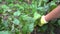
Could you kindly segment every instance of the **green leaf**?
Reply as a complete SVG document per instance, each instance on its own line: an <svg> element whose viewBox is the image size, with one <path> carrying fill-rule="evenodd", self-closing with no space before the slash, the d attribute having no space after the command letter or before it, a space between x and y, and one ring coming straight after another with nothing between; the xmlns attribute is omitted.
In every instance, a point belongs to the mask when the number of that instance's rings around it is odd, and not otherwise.
<svg viewBox="0 0 60 34"><path fill-rule="evenodd" d="M24 24L23 29L22 29L24 33L32 32L34 28L34 19L33 18L28 16L29 15L24 15L23 18L24 22L25 20Z"/></svg>
<svg viewBox="0 0 60 34"><path fill-rule="evenodd" d="M4 11L0 10L0 14L4 13L2 12Z"/></svg>
<svg viewBox="0 0 60 34"><path fill-rule="evenodd" d="M44 7L38 7L37 10L44 11Z"/></svg>
<svg viewBox="0 0 60 34"><path fill-rule="evenodd" d="M55 2L52 1L50 4L50 6L54 5L53 6L55 5L56 6Z"/></svg>
<svg viewBox="0 0 60 34"><path fill-rule="evenodd" d="M5 13L9 7L7 5L3 5L0 7L4 10L3 13Z"/></svg>
<svg viewBox="0 0 60 34"><path fill-rule="evenodd" d="M16 0L4 0L9 3L11 2L14 2Z"/></svg>
<svg viewBox="0 0 60 34"><path fill-rule="evenodd" d="M0 17L0 26L2 22L2 17Z"/></svg>
<svg viewBox="0 0 60 34"><path fill-rule="evenodd" d="M47 25L43 25L45 26L41 27L41 31L44 32L47 30L48 26Z"/></svg>
<svg viewBox="0 0 60 34"><path fill-rule="evenodd" d="M8 20L3 20L3 22L2 22L4 26L4 27L8 27L8 22L9 24Z"/></svg>
<svg viewBox="0 0 60 34"><path fill-rule="evenodd" d="M58 25L60 25L60 20L58 20Z"/></svg>
<svg viewBox="0 0 60 34"><path fill-rule="evenodd" d="M11 3L10 5L9 3L9 6L10 8L14 6L15 5Z"/></svg>
<svg viewBox="0 0 60 34"><path fill-rule="evenodd" d="M19 9L24 10L24 6L22 4L21 6L20 4Z"/></svg>
<svg viewBox="0 0 60 34"><path fill-rule="evenodd" d="M28 28L28 32L32 32L34 29L34 23L30 23L32 24L29 24Z"/></svg>
<svg viewBox="0 0 60 34"><path fill-rule="evenodd" d="M15 29L16 33L14 34L21 34L20 30L16 28Z"/></svg>
<svg viewBox="0 0 60 34"><path fill-rule="evenodd" d="M2 5L3 10L4 9L7 9L9 7L6 5Z"/></svg>
<svg viewBox="0 0 60 34"><path fill-rule="evenodd" d="M20 21L18 19L14 18L13 22L14 24L19 25Z"/></svg>
<svg viewBox="0 0 60 34"><path fill-rule="evenodd" d="M53 0L55 2L59 0Z"/></svg>
<svg viewBox="0 0 60 34"><path fill-rule="evenodd" d="M27 34L27 24L23 26L22 30L23 34Z"/></svg>
<svg viewBox="0 0 60 34"><path fill-rule="evenodd" d="M44 2L48 2L50 0L43 0Z"/></svg>
<svg viewBox="0 0 60 34"><path fill-rule="evenodd" d="M1 3L3 1L1 0L0 0Z"/></svg>
<svg viewBox="0 0 60 34"><path fill-rule="evenodd" d="M42 16L36 12L34 14L34 19L36 20Z"/></svg>
<svg viewBox="0 0 60 34"><path fill-rule="evenodd" d="M11 34L11 32L7 31L0 31L0 34Z"/></svg>
<svg viewBox="0 0 60 34"><path fill-rule="evenodd" d="M57 5L54 1L51 1L49 7L50 5L49 11L51 11L58 6Z"/></svg>
<svg viewBox="0 0 60 34"><path fill-rule="evenodd" d="M16 16L19 16L20 15L20 11L19 10L13 13L15 14L12 15Z"/></svg>
<svg viewBox="0 0 60 34"><path fill-rule="evenodd" d="M43 15L45 14L47 10L45 8L47 7L38 7L37 10L39 10L40 14Z"/></svg>

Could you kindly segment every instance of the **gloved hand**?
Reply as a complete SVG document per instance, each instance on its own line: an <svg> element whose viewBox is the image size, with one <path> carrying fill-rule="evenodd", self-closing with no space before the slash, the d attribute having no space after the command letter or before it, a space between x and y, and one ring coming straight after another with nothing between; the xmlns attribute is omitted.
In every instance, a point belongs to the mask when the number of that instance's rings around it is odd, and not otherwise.
<svg viewBox="0 0 60 34"><path fill-rule="evenodd" d="M45 24L49 22L47 21L49 21L56 18L60 18L60 5L57 7L49 13L46 15L41 17L40 23L39 24L38 22L39 26L43 26Z"/></svg>
<svg viewBox="0 0 60 34"><path fill-rule="evenodd" d="M42 25L49 23L45 20L45 16L42 16L40 22L39 24L38 22L39 26L44 26Z"/></svg>

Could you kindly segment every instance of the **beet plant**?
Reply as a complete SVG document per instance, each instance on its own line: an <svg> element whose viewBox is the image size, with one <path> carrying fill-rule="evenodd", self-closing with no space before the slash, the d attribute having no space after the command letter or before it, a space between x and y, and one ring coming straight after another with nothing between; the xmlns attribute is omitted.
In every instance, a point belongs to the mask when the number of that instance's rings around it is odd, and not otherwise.
<svg viewBox="0 0 60 34"><path fill-rule="evenodd" d="M31 31L32 33L34 29L37 25L40 26L38 25L40 22L40 20L41 16L45 15L51 11L57 6L56 1L58 0L53 0L50 2L47 0L0 0L0 34L31 34ZM49 28L51 28L50 31L51 29L51 33L53 33L54 27L53 25L59 26L60 25L59 21L60 22L59 18L58 20L56 19L51 21L47 24L41 27L39 27L39 30L42 32L46 31L48 28L48 25L49 24L51 26ZM56 21L57 23L58 24L55 23Z"/></svg>

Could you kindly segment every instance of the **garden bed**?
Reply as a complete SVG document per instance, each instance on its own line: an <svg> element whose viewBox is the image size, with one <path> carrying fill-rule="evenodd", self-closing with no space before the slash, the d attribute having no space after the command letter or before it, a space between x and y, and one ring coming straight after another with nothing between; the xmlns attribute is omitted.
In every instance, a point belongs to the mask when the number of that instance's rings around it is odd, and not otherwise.
<svg viewBox="0 0 60 34"><path fill-rule="evenodd" d="M58 6L59 2L55 1L57 0L0 0L0 23L1 21L0 26L0 34L6 34L4 33L9 34L7 33L12 34L59 34L60 32L60 18L51 20L50 22L49 20L49 23L42 26L40 26L37 24L41 22L40 21L41 16L45 15L51 11ZM55 3L57 2L57 4Z"/></svg>

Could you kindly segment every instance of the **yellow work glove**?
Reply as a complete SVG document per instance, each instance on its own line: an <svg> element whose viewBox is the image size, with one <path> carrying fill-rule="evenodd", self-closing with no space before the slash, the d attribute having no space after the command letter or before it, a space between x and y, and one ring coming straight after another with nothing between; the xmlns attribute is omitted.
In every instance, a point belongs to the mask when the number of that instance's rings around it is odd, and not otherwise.
<svg viewBox="0 0 60 34"><path fill-rule="evenodd" d="M39 26L44 26L42 25L49 23L45 20L45 16L42 16L40 22L39 24L38 22Z"/></svg>

